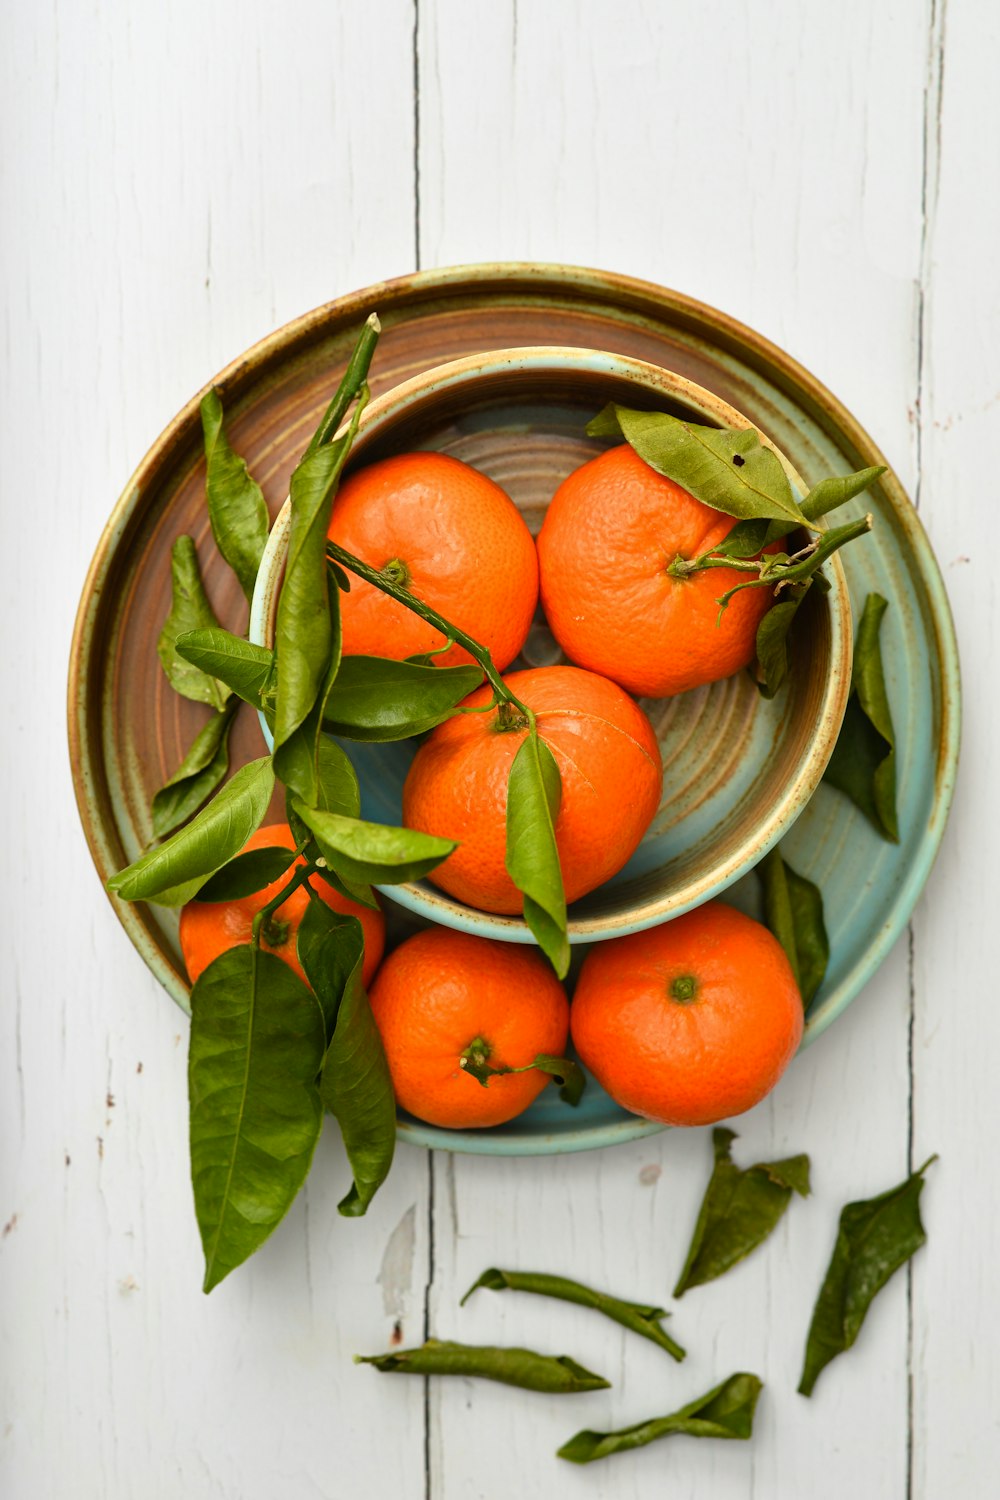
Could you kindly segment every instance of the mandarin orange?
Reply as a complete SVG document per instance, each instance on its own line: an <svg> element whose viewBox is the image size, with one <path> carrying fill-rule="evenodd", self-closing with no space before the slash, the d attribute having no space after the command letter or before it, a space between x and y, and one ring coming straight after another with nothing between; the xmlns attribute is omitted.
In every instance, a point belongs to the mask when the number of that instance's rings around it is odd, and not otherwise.
<svg viewBox="0 0 1000 1500"><path fill-rule="evenodd" d="M570 1013L573 1043L583 1062L614 1100L628 1111L671 1125L706 1125L750 1109L774 1087L799 1045L804 1025L802 1001L791 966L781 945L763 925L721 902L710 902L656 928L594 945L583 962Z"/></svg>
<svg viewBox="0 0 1000 1500"><path fill-rule="evenodd" d="M228 949L250 941L254 916L282 889L294 865L288 871L264 889L237 900L222 902L189 902L181 911L179 941L189 977L193 984L207 966ZM310 882L318 895L334 912L359 918L364 934L363 983L367 986L378 967L384 949L385 921L382 911L360 905L340 895L320 877ZM305 982L306 978L296 951L297 932L310 900L306 891L299 887L274 914L271 941L262 936L262 946L283 959ZM295 840L289 825L282 823L260 827L245 844L243 852L266 847L296 848Z"/></svg>
<svg viewBox="0 0 1000 1500"><path fill-rule="evenodd" d="M556 759L562 781L562 796L555 831L567 902L574 901L616 874L636 850L659 805L663 767L658 743L647 716L614 682L576 667L557 666L517 672L504 679L513 694L536 713L538 732ZM428 877L451 895L479 909L505 914L521 912L522 897L505 869L507 788L512 762L528 731L521 715L511 716L506 704L497 710L459 714L434 730L416 754L403 788L403 817L409 827L456 840L460 847ZM485 685L466 698L462 707L476 711L489 704L493 690Z"/></svg>
<svg viewBox="0 0 1000 1500"><path fill-rule="evenodd" d="M679 580L666 571L678 556L688 561L718 545L735 525L733 519L700 502L675 482L658 474L626 444L612 449L581 466L562 483L550 503L538 538L541 596L548 623L566 654L581 666L606 675L636 695L661 698L727 677L754 661L757 626L774 600L768 588L748 588L735 595L720 617L718 597L746 578L734 569L705 570Z"/></svg>
<svg viewBox="0 0 1000 1500"><path fill-rule="evenodd" d="M380 460L348 477L336 496L328 535L346 549L406 588L488 649L499 670L509 664L524 645L538 600L538 564L533 539L518 509L504 491L489 478L456 458L434 452L415 452ZM342 597L343 653L375 655L400 660L439 649L446 641L441 632L372 585L352 575L350 592ZM464 664L472 660L462 648L454 646L434 660L441 666Z"/></svg>
<svg viewBox="0 0 1000 1500"><path fill-rule="evenodd" d="M562 1056L568 1035L569 1006L561 985L537 950L436 927L417 933L389 954L378 973L370 995L373 1013L382 1037L398 1103L412 1115L436 1125L477 1128L503 1123L526 1109L548 1083L548 1075L536 1069L490 1077L485 1086L464 1071L463 1062L475 1050L492 1067L526 1068L540 1054Z"/></svg>

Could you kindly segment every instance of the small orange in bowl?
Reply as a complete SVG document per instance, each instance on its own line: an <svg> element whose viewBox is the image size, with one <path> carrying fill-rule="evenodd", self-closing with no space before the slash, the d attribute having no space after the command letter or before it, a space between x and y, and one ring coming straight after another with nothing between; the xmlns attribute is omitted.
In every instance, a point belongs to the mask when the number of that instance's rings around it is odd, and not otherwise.
<svg viewBox="0 0 1000 1500"><path fill-rule="evenodd" d="M658 927L593 946L584 961L574 995L571 1018L573 1043L582 1061L617 1104L634 1113L672 1126L708 1125L752 1108L774 1087L800 1044L804 1023L803 1004L791 966L780 944L763 925L721 902L710 902Z"/></svg>
<svg viewBox="0 0 1000 1500"><path fill-rule="evenodd" d="M375 462L350 474L335 498L329 537L409 591L490 650L495 665L502 671L522 649L531 625L538 598L538 564L533 538L517 507L499 485L470 465L442 452L406 452ZM440 630L357 576L341 603L344 654L381 656L398 660L437 650L447 642ZM468 664L473 658L457 645L435 658L441 666Z"/></svg>
<svg viewBox="0 0 1000 1500"><path fill-rule="evenodd" d="M370 993L372 1010L383 1041L398 1104L421 1121L453 1128L478 1128L504 1123L527 1109L549 1082L549 1075L529 1066L538 1055L561 1056L566 1048L570 1010L562 987L537 949L492 941L443 928L429 928L404 941L384 961ZM488 1078L485 1086L465 1069L473 1055L493 1068L528 1068Z"/></svg>

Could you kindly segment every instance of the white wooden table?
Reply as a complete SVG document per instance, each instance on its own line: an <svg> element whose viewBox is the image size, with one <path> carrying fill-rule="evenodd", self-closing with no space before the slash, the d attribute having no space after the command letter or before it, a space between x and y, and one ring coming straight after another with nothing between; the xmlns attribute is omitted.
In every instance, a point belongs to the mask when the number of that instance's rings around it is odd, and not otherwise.
<svg viewBox="0 0 1000 1500"><path fill-rule="evenodd" d="M1000 1441L999 1216L994 1205L1000 1012L995 989L999 611L993 559L1000 424L999 9L989 0L570 4L570 0L175 1L166 5L20 1L0 16L3 487L5 556L2 614L4 841L0 1491L10 1500L326 1497L768 1497L970 1498L996 1494ZM93 871L75 813L65 746L63 692L71 625L87 562L115 497L151 440L193 390L260 335L323 300L418 265L507 258L562 260L634 273L704 298L771 336L827 382L871 431L918 502L951 591L963 654L966 722L960 785L945 846L910 929L869 988L739 1129L738 1159L810 1151L816 1191L745 1266L679 1304L672 1328L691 1351L684 1367L591 1315L529 1298L481 1293L460 1314L456 1299L486 1264L561 1269L632 1298L669 1295L709 1169L709 1132L674 1132L611 1151L549 1160L474 1159L401 1148L390 1180L363 1221L337 1218L344 1162L330 1130L305 1193L266 1248L206 1300L186 1162L185 1023L126 942ZM811 1402L795 1395L805 1329L843 1201L887 1188L934 1149L942 1154L923 1195L930 1244L878 1299L856 1348L825 1374ZM426 1334L568 1351L612 1378L614 1390L565 1402L479 1383L385 1379L350 1358L385 1348L397 1321L408 1344ZM578 1471L553 1456L570 1432L670 1411L738 1368L766 1379L752 1444L675 1441Z"/></svg>

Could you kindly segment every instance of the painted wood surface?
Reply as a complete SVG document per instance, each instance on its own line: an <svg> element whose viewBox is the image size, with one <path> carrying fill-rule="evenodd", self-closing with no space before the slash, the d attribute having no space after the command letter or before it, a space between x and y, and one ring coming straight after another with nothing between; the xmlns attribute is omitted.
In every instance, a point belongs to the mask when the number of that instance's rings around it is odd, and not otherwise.
<svg viewBox="0 0 1000 1500"><path fill-rule="evenodd" d="M225 0L160 6L8 6L0 22L4 332L0 356L6 582L1 594L7 785L0 1114L0 1490L14 1500L44 1496L329 1497L682 1496L782 1500L858 1493L892 1500L992 1493L999 1454L1000 1330L992 1272L1000 1251L991 1156L1000 1032L989 956L995 879L998 603L981 537L992 513L991 460L1000 441L997 140L1000 21L988 0L933 0L900 7L772 3L689 6L387 0L360 7ZM750 1262L678 1304L670 1327L691 1352L684 1366L576 1309L482 1291L460 1312L457 1299L488 1263L558 1270L637 1299L670 1296L710 1164L709 1132L672 1133L610 1151L554 1160L459 1158L405 1148L365 1221L337 1218L345 1161L330 1135L302 1199L263 1252L206 1300L186 1164L185 1024L131 951L102 893L78 828L64 746L63 699L69 633L86 565L114 499L151 439L196 387L268 329L326 299L415 265L528 257L597 265L654 279L714 303L775 339L835 389L881 444L918 503L951 588L963 657L967 720L959 791L945 846L910 930L872 984L760 1108L736 1123L738 1160L809 1150L816 1189ZM854 1351L827 1372L810 1403L795 1394L805 1328L843 1201L887 1188L933 1149L942 1153L924 1194L930 1244L881 1296ZM407 1343L425 1334L566 1350L613 1380L613 1390L564 1402L479 1384L391 1380L351 1364L351 1354L387 1348L396 1326ZM569 1433L672 1410L738 1367L766 1379L752 1445L679 1441L578 1471L552 1456Z"/></svg>

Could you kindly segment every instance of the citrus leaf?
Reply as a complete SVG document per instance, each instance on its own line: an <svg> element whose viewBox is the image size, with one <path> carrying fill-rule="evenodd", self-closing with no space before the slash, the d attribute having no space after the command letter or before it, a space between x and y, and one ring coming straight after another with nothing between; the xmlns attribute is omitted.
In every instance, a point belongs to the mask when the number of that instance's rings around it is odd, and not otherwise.
<svg viewBox="0 0 1000 1500"><path fill-rule="evenodd" d="M341 661L340 671L326 704L325 727L331 733L356 741L387 742L413 737L439 725L452 714L457 705L482 682L483 672L477 666L435 667L368 656L347 656Z"/></svg>
<svg viewBox="0 0 1000 1500"><path fill-rule="evenodd" d="M381 328L378 316L373 312L368 317L359 335L340 383L311 439L306 452L306 457L330 441L337 431L352 401L365 383Z"/></svg>
<svg viewBox="0 0 1000 1500"><path fill-rule="evenodd" d="M641 412L611 403L586 427L590 436L622 436L646 463L659 473L679 484L704 504L741 520L762 518L782 521L787 526L808 526L808 522L795 499L788 477L774 452L763 445L753 429L723 429L695 424L663 413Z"/></svg>
<svg viewBox="0 0 1000 1500"><path fill-rule="evenodd" d="M688 1255L673 1295L678 1298L691 1288L721 1276L750 1253L769 1236L785 1212L793 1190L804 1197L809 1195L809 1157L804 1155L740 1169L731 1161L730 1146L736 1135L728 1128L713 1129L714 1167L699 1213Z"/></svg>
<svg viewBox="0 0 1000 1500"><path fill-rule="evenodd" d="M323 1022L316 999L284 960L245 944L229 949L206 968L193 987L189 1072L191 1170L196 1212L205 1256L204 1292L208 1292L261 1245L284 1216L306 1177L323 1122L317 1080L323 1053Z"/></svg>
<svg viewBox="0 0 1000 1500"><path fill-rule="evenodd" d="M294 806L298 817L313 833L323 855L334 870L346 880L362 884L401 884L420 879L450 855L457 846L454 842L415 830L372 823L307 807L296 799Z"/></svg>
<svg viewBox="0 0 1000 1500"><path fill-rule="evenodd" d="M810 1396L819 1375L831 1360L854 1345L874 1296L927 1239L918 1208L925 1171L936 1158L932 1158L898 1186L872 1199L849 1202L841 1212L834 1250L814 1310L807 1339L803 1372L798 1389L801 1394Z"/></svg>
<svg viewBox="0 0 1000 1500"><path fill-rule="evenodd" d="M518 890L522 891L524 917L559 978L565 977L569 966L569 945L567 937L565 896L554 829L561 798L561 776L551 751L532 726L518 750L509 775L506 817L506 869Z"/></svg>
<svg viewBox="0 0 1000 1500"><path fill-rule="evenodd" d="M272 795L274 779L268 756L242 766L209 804L192 821L157 848L151 850L107 881L108 890L126 900L154 900L161 904L180 905L191 899L207 878L239 852L263 820Z"/></svg>
<svg viewBox="0 0 1000 1500"><path fill-rule="evenodd" d="M196 899L200 902L211 903L239 900L261 891L279 879L289 868L297 857L294 851L280 846L254 849L238 855L223 866L199 889Z"/></svg>
<svg viewBox="0 0 1000 1500"><path fill-rule="evenodd" d="M835 749L824 774L826 780L850 798L886 841L898 842L899 835L896 799L895 735L885 684L880 642L881 622L888 605L885 598L873 592L867 597L855 641L851 696Z"/></svg>
<svg viewBox="0 0 1000 1500"><path fill-rule="evenodd" d="M763 883L765 923L784 948L790 962L806 1008L821 986L829 962L829 941L825 926L822 895L818 887L793 870L782 857L779 847L774 847L756 867Z"/></svg>
<svg viewBox="0 0 1000 1500"><path fill-rule="evenodd" d="M381 1038L362 981L364 938L359 920L335 914L319 900L311 901L298 931L298 956L323 1009L327 1040L320 1084L322 1104L339 1122L354 1182L337 1207L346 1216L362 1216L390 1170L395 1148L396 1112L394 1089Z"/></svg>
<svg viewBox="0 0 1000 1500"><path fill-rule="evenodd" d="M170 611L160 633L157 650L163 669L174 690L188 699L206 703L219 711L225 706L229 691L216 679L178 654L177 641L179 636L193 630L217 627L218 622L204 590L194 543L191 537L185 535L177 538L173 545L171 557L172 600Z"/></svg>
<svg viewBox="0 0 1000 1500"><path fill-rule="evenodd" d="M187 662L218 679L243 700L260 709L267 705L267 694L274 668L274 657L271 651L216 626L208 628L185 631L176 640L176 652Z"/></svg>
<svg viewBox="0 0 1000 1500"><path fill-rule="evenodd" d="M550 1075L554 1082L559 1084L560 1099L574 1108L580 1103L586 1087L586 1075L581 1067L570 1058L559 1058L544 1054L537 1054L531 1066Z"/></svg>
<svg viewBox="0 0 1000 1500"><path fill-rule="evenodd" d="M609 1382L589 1371L567 1356L546 1356L527 1349L512 1347L470 1346L454 1342L429 1339L419 1348L395 1351L381 1356L355 1356L355 1362L374 1365L379 1371L424 1375L455 1375L467 1378L484 1378L520 1388L551 1393L568 1394L608 1388Z"/></svg>
<svg viewBox="0 0 1000 1500"><path fill-rule="evenodd" d="M342 633L338 589L331 579L327 579L329 609L330 641L326 672L315 703L305 719L281 746L276 747L273 758L276 775L291 792L310 806L319 805L322 745L325 738L322 732L324 714L329 696L338 675L341 659Z"/></svg>
<svg viewBox="0 0 1000 1500"><path fill-rule="evenodd" d="M231 449L223 427L223 408L217 391L213 388L201 399L200 410L207 470L206 481L206 500L213 536L221 554L236 575L248 601L252 599L260 560L267 542L269 527L269 516L261 489L251 476L244 460Z"/></svg>
<svg viewBox="0 0 1000 1500"><path fill-rule="evenodd" d="M751 1437L755 1410L762 1386L761 1380L754 1374L744 1372L733 1375L702 1397L669 1416L650 1420L613 1432L580 1431L559 1449L556 1456L578 1463L587 1463L646 1445L658 1439L678 1434L700 1437L747 1440Z"/></svg>
<svg viewBox="0 0 1000 1500"><path fill-rule="evenodd" d="M656 1344L677 1361L683 1360L686 1351L661 1328L662 1320L670 1315L658 1306L634 1303L596 1291L570 1279L543 1273L510 1271L489 1267L460 1299L462 1306L479 1287L499 1292L508 1289L546 1296L592 1309Z"/></svg>
<svg viewBox="0 0 1000 1500"><path fill-rule="evenodd" d="M758 689L764 698L771 699L777 694L787 679L789 667L787 640L790 628L800 605L811 584L807 583L792 585L761 619L756 635L756 652Z"/></svg>
<svg viewBox="0 0 1000 1500"><path fill-rule="evenodd" d="M802 503L802 512L810 520L815 520L867 490L886 470L885 466L873 466L844 476L833 476L823 479L809 491Z"/></svg>
<svg viewBox="0 0 1000 1500"><path fill-rule="evenodd" d="M228 737L237 704L231 699L224 709L217 711L199 732L176 772L155 794L151 806L154 836L160 839L166 837L190 818L225 778L229 766Z"/></svg>

